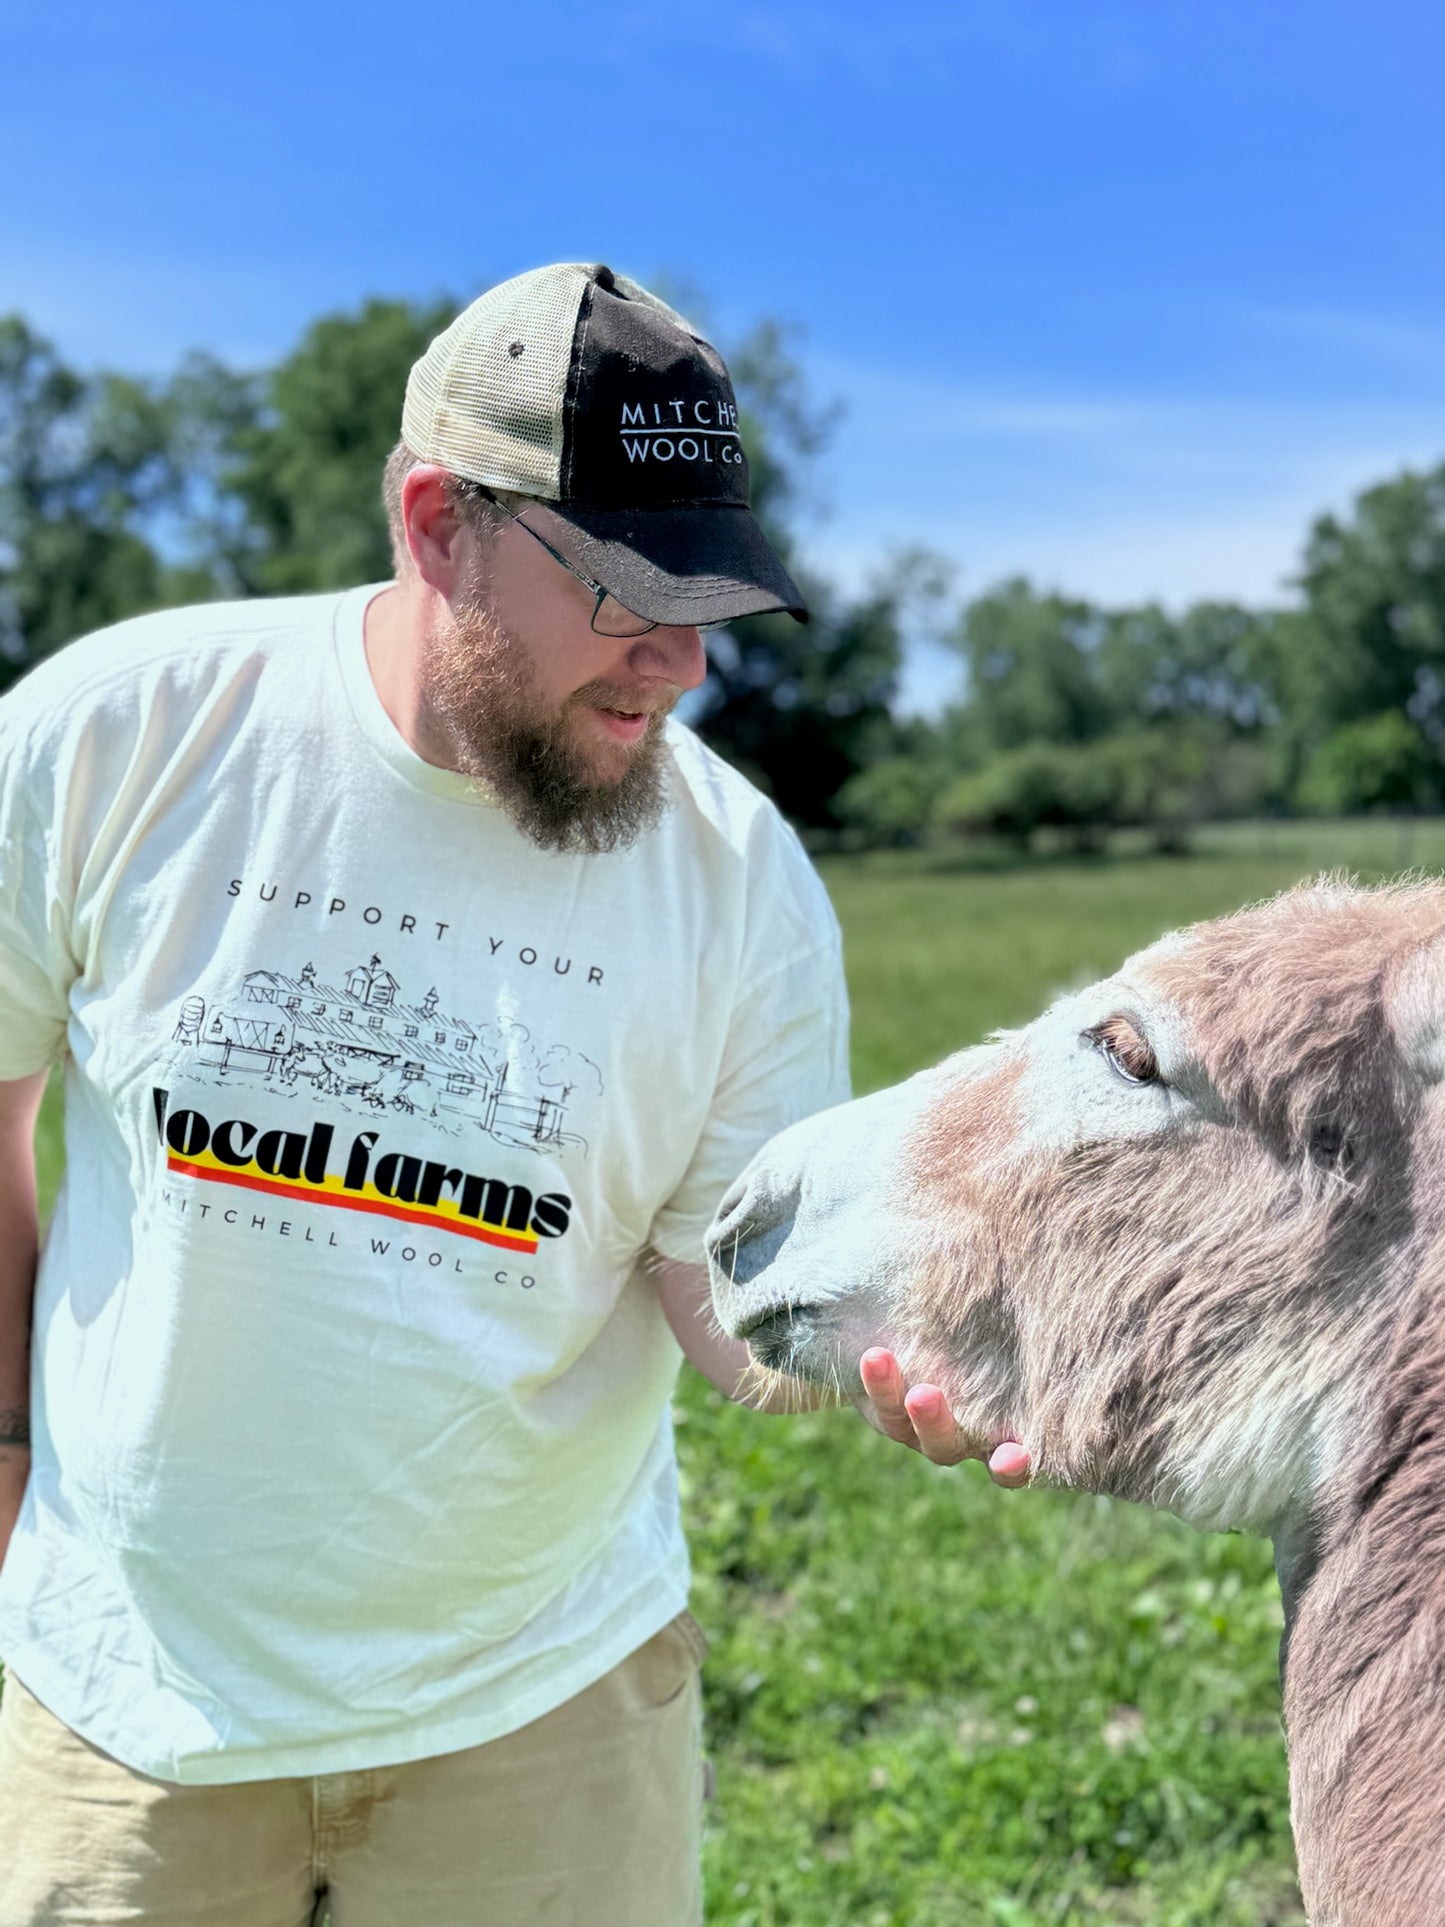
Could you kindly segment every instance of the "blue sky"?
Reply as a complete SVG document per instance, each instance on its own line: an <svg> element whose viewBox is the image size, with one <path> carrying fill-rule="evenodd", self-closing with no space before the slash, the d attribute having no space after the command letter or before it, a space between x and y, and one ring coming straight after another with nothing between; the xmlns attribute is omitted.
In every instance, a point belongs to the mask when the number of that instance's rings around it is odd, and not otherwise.
<svg viewBox="0 0 1445 1927"><path fill-rule="evenodd" d="M18 308L81 365L163 370L191 345L249 364L282 354L314 315L377 294L468 296L491 280L549 259L604 259L645 279L662 271L698 287L723 338L767 312L794 321L814 392L845 410L818 479L828 505L806 536L817 558L857 580L896 543L925 540L954 558L965 593L1015 571L1105 600L1284 599L1309 517L1402 466L1445 460L1444 13L1438 6L1254 0L957 0L951 5L548 4L429 10L368 1L129 9L78 0L65 8L0 11L0 308ZM923 703L944 686L938 656L918 648L908 690Z"/></svg>

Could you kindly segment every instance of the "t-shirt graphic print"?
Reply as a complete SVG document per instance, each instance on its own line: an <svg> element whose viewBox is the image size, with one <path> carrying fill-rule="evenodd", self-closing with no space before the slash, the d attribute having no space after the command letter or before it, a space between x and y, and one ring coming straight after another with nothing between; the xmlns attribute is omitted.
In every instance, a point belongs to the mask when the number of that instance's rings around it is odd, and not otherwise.
<svg viewBox="0 0 1445 1927"><path fill-rule="evenodd" d="M390 1219L399 1231L442 1230L525 1256L567 1231L574 1201L564 1192L540 1192L497 1172L487 1158L490 1148L586 1156L588 1139L578 1125L597 1127L604 1083L596 1062L565 1044L534 1041L525 1023L496 1017L474 1023L440 1008L435 984L417 1004L406 1001L401 984L375 951L334 984L320 980L310 960L294 975L264 967L247 972L231 997L187 996L171 1037L193 1084L209 1081L219 1093L211 1117L193 1105L175 1108L170 1090L155 1088L156 1117L171 1174ZM244 1116L218 1116L250 1087L300 1105L303 1117L265 1130Z"/></svg>

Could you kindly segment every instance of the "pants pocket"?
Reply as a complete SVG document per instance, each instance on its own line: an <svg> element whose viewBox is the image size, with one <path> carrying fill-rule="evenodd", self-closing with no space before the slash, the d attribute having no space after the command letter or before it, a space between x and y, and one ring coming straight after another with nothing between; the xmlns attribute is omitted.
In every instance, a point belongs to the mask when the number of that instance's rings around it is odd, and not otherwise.
<svg viewBox="0 0 1445 1927"><path fill-rule="evenodd" d="M627 1674L632 1688L645 1706L657 1710L671 1705L690 1690L697 1690L700 1670L707 1653L707 1639L699 1624L688 1611L678 1614L632 1654L620 1670Z"/></svg>

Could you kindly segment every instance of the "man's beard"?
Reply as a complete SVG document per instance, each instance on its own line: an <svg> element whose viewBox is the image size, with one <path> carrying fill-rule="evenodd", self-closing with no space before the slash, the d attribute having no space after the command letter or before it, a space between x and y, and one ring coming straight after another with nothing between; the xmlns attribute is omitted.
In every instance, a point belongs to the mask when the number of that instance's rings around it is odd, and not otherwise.
<svg viewBox="0 0 1445 1927"><path fill-rule="evenodd" d="M567 853L599 854L627 847L659 821L666 808L667 747L661 730L672 702L652 712L620 778L600 780L579 738L578 713L588 708L642 709L634 694L600 678L577 689L558 710L539 701L527 659L481 603L459 605L448 628L431 641L426 668L428 706L448 732L450 761L461 772L489 788L523 833L541 848Z"/></svg>

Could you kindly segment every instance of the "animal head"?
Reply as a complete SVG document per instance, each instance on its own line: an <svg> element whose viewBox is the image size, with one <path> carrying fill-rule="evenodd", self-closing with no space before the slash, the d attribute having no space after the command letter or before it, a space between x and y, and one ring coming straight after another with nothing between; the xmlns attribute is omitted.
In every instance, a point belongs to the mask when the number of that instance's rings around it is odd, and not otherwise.
<svg viewBox="0 0 1445 1927"><path fill-rule="evenodd" d="M765 1146L724 1201L708 1238L716 1311L766 1370L856 1388L860 1352L880 1342L896 1350L909 1380L940 1383L980 1457L1005 1436L1025 1443L1039 1479L1161 1505L1202 1526L1276 1532L1311 1505L1369 1428L1380 1366L1445 1247L1445 886L1415 883L1365 891L1328 880L1159 941L1101 984L1062 998L1026 1029L1000 1034L901 1085L801 1122Z"/></svg>

